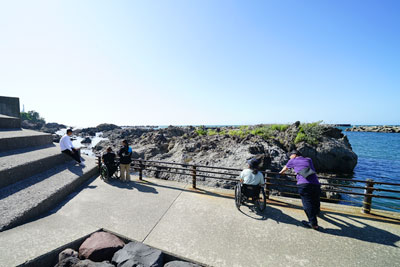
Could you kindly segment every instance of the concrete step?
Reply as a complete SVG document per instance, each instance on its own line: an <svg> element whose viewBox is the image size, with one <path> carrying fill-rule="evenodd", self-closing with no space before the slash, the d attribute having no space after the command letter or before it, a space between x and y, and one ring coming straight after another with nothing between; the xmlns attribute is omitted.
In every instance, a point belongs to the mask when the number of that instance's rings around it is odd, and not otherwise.
<svg viewBox="0 0 400 267"><path fill-rule="evenodd" d="M0 232L24 223L37 217L54 207L87 180L97 175L98 171L95 159L84 156L86 167L76 166L75 162L70 162L59 165L47 171L31 177L9 186L0 189Z"/></svg>
<svg viewBox="0 0 400 267"><path fill-rule="evenodd" d="M0 129L20 129L21 127L21 122L20 118L7 116L5 115L0 114Z"/></svg>
<svg viewBox="0 0 400 267"><path fill-rule="evenodd" d="M50 145L38 147L15 150L0 153L0 188L4 187L24 179L28 177L45 171L52 168L57 165L65 163L72 160L72 158L60 152L60 148L58 144L56 145Z"/></svg>
<svg viewBox="0 0 400 267"><path fill-rule="evenodd" d="M29 130L23 129L21 130L0 130L0 152L2 152L16 149L32 147L52 144L52 135L50 134Z"/></svg>

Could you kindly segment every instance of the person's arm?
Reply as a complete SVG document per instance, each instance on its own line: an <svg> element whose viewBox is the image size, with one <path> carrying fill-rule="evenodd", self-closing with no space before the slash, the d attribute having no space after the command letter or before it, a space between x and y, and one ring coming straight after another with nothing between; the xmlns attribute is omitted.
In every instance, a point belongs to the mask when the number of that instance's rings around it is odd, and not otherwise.
<svg viewBox="0 0 400 267"><path fill-rule="evenodd" d="M279 174L283 174L289 169L294 167L293 163L293 159L290 159L287 163L282 169L279 173Z"/></svg>
<svg viewBox="0 0 400 267"><path fill-rule="evenodd" d="M244 170L243 170L240 175L239 178L240 178L240 182L243 182L243 174Z"/></svg>
<svg viewBox="0 0 400 267"><path fill-rule="evenodd" d="M280 174L284 174L289 168L285 165L279 173Z"/></svg>

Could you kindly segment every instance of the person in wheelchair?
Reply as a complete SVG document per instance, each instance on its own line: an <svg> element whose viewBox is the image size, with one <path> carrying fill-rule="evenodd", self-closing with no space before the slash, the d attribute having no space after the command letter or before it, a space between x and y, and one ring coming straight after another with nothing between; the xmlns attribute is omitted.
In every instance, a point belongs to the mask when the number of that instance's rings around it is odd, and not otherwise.
<svg viewBox="0 0 400 267"><path fill-rule="evenodd" d="M243 195L247 198L252 198L252 202L253 200L254 202L259 195L261 187L264 183L264 177L262 173L258 170L260 162L257 158L253 158L247 161L249 167L245 169L241 172L240 177L240 181L242 184L242 191Z"/></svg>
<svg viewBox="0 0 400 267"><path fill-rule="evenodd" d="M117 169L117 165L115 160L116 158L116 154L113 152L111 147L108 147L106 151L107 152L102 155L102 161L106 166L108 170L108 174L109 176L108 178L112 177L114 173Z"/></svg>

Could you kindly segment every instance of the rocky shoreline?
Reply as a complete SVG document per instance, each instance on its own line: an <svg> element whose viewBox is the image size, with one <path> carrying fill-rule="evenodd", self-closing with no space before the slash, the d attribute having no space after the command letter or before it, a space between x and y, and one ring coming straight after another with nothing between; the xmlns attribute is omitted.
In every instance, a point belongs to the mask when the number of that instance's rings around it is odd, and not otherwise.
<svg viewBox="0 0 400 267"><path fill-rule="evenodd" d="M361 132L373 132L392 133L400 133L400 126L354 126L350 128L348 128L344 131Z"/></svg>
<svg viewBox="0 0 400 267"><path fill-rule="evenodd" d="M109 138L97 144L94 149L100 154L110 145L115 151L119 149L122 140L128 139L133 150L133 158L140 159L210 166L237 168L242 169L246 167L246 160L252 157L257 157L261 159L261 170L277 172L289 161L288 152L296 148L306 156L312 158L318 173L333 177L337 175L351 175L357 163L357 155L353 152L350 144L341 130L334 127L323 125L314 125L319 135L312 139L299 139L305 131L312 136L313 131L305 130L305 125L299 122L289 125L276 127L263 125L240 127L216 127L212 128L192 127L171 127L160 129L148 129L132 127L103 132L103 137ZM232 188L236 183L232 181L214 179L198 178L198 184L215 187ZM190 182L190 177L186 175L151 172L147 171L146 174L163 179L174 180L185 182ZM329 198L338 198L337 194L333 195L325 194ZM329 180L320 180L324 183L329 184ZM266 131L268 134L263 133L262 130ZM278 189L274 192L279 194ZM284 191L294 191L289 189Z"/></svg>
<svg viewBox="0 0 400 267"><path fill-rule="evenodd" d="M340 129L329 125L323 125L319 123L304 124L296 122L291 125L261 125L234 127L180 127L170 126L166 128L136 127L121 127L111 124L102 124L96 127L85 128L74 131L75 135L84 138L83 142L88 144L97 133L102 132L102 137L108 139L99 142L93 149L94 154L102 154L109 145L114 151L118 151L124 139L128 140L133 150L133 159L140 159L210 166L235 168L242 169L246 167L246 160L252 157L257 157L261 159L261 170L277 172L289 161L288 152L294 149L299 150L304 156L312 158L317 172L326 176L336 176L351 175L357 163L358 157L353 151L347 138ZM228 188L232 188L235 183L231 181L201 178L198 183L208 186ZM187 182L191 178L186 175L162 173L146 173L160 178ZM323 183L330 183L325 179Z"/></svg>

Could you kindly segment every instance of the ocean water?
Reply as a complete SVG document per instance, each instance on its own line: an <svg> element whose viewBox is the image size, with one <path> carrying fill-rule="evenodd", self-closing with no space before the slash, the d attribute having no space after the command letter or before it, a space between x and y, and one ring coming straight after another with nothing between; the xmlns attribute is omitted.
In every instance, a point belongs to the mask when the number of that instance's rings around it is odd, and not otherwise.
<svg viewBox="0 0 400 267"><path fill-rule="evenodd" d="M378 182L400 183L400 134L396 133L353 132L346 132L342 132L347 136L354 151L358 156L358 162L354 172L354 179L361 180L372 179ZM400 200L383 199L379 198L372 198L372 207L382 209L400 212ZM344 195L342 197L345 199L359 202L363 200L362 196L353 195L348 197ZM384 185L378 185L375 187L400 191L400 186ZM375 191L373 194L400 197L400 193L382 192ZM354 185L361 186L366 186L362 183L354 183ZM363 190L354 189L354 192L363 192Z"/></svg>

